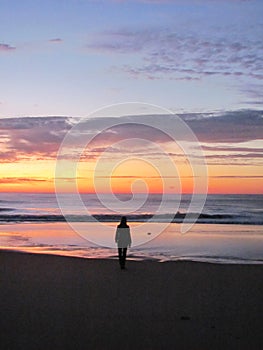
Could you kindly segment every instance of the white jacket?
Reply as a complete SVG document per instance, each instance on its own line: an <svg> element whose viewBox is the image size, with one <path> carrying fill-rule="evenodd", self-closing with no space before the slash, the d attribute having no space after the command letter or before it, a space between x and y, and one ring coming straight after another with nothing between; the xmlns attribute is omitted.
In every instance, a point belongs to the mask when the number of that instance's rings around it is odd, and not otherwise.
<svg viewBox="0 0 263 350"><path fill-rule="evenodd" d="M122 228L117 227L115 238L115 242L117 243L119 249L120 248L126 248L131 246L131 240L130 229L129 227L125 228L126 227Z"/></svg>

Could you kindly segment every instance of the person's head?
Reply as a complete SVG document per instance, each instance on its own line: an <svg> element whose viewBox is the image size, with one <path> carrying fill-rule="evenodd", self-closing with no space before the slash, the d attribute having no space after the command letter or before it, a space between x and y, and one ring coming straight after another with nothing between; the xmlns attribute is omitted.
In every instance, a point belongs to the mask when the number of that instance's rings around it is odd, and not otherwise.
<svg viewBox="0 0 263 350"><path fill-rule="evenodd" d="M121 219L120 224L124 226L127 224L127 220L126 216L122 216Z"/></svg>

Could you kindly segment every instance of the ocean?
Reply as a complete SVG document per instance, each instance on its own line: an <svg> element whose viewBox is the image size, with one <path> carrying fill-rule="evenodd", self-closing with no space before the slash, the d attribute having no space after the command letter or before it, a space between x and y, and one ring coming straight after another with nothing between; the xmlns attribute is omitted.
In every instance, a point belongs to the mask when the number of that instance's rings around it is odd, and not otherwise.
<svg viewBox="0 0 263 350"><path fill-rule="evenodd" d="M83 210L73 203L71 194L62 194L63 200L66 205L66 215L73 221L89 221L90 214L96 216L99 221L118 221L120 214L120 209L124 214L129 216L129 221L146 221L153 216L156 222L170 220L171 214L174 214L173 222L182 222L191 200L191 195L181 195L183 196L169 195L164 207L159 215L155 215L162 201L162 195L158 194L150 194L145 201L143 195L138 195L135 199L131 196L126 194L119 194L118 197L121 207L116 208L117 212L111 209L117 206L109 201L116 200L108 195L103 195L104 205L99 197L95 194L83 194L82 199L85 206ZM256 195L207 195L204 207L201 212L197 220L198 223L219 223L238 224L263 225L263 195ZM47 222L60 222L65 220L62 214L55 194L9 193L2 193L0 196L0 223ZM136 210L129 211L130 201L133 201L133 206Z"/></svg>
<svg viewBox="0 0 263 350"><path fill-rule="evenodd" d="M116 249L114 241L114 232L121 215L126 215L130 224L133 238L133 244L129 252L129 259L138 260L150 259L159 261L180 260L188 260L218 263L263 263L263 195L208 195L203 208L198 212L188 212L191 199L191 195L176 196L172 195L166 199L165 205L159 210L163 200L162 196L158 194L150 194L144 199L144 195L133 197L129 195L118 195L118 207L116 207L116 198L106 195L99 199L95 194L84 194L80 196L84 204L81 208L75 203L70 194L62 194L63 209L66 219L62 214L55 194L9 193L0 193L0 248L37 253L45 253L90 258L116 258ZM181 229L185 221L187 211L189 228L184 234Z"/></svg>

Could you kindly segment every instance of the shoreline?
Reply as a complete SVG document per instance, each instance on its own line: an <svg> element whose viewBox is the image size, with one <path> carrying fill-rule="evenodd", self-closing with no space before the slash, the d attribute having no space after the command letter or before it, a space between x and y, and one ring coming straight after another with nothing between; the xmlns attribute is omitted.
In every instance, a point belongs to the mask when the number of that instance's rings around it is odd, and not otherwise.
<svg viewBox="0 0 263 350"><path fill-rule="evenodd" d="M196 349L234 349L263 348L262 324L263 320L263 284L262 277L263 267L259 265L226 265L184 261L159 263L152 261L127 261L127 271L121 271L115 259L87 259L49 255L0 251L0 269L1 287L0 291L1 323L1 345L7 349L88 349L110 349L117 348L121 342L123 349L165 349L169 348Z"/></svg>
<svg viewBox="0 0 263 350"><path fill-rule="evenodd" d="M148 235L133 233L134 224L132 223L133 244L128 253L128 260L156 261L160 262L169 261L198 261L218 264L263 264L263 239L261 226L219 225L209 225L195 224L187 234L180 234L180 224L171 224L158 235L152 238ZM113 239L115 228L112 224L112 232L108 233L103 226L80 224L74 228L86 234L85 238L66 223L49 223L43 224L37 223L31 224L4 225L0 234L1 248L3 249L30 252L37 254L46 253L61 256L73 256L86 258L111 259L117 259L117 250ZM143 239L147 239L151 238L147 243L139 244ZM154 224L154 229L158 230L158 224Z"/></svg>
<svg viewBox="0 0 263 350"><path fill-rule="evenodd" d="M136 255L128 253L127 257L127 261L136 262L140 261L141 262L154 262L162 264L172 262L174 263L179 262L186 262L199 263L221 265L253 265L257 266L263 265L263 259L250 259L230 257L231 258L223 257L210 257L202 256L198 257L186 256L181 256L176 258L170 259L163 259L155 257L145 256ZM9 253L16 253L37 255L41 255L72 258L88 260L118 260L118 253L105 257L83 256L71 254L72 253L65 254L65 252L58 252L43 250L45 251L37 250L39 249L32 250L32 247L20 249L18 247L12 248L0 248L0 252Z"/></svg>

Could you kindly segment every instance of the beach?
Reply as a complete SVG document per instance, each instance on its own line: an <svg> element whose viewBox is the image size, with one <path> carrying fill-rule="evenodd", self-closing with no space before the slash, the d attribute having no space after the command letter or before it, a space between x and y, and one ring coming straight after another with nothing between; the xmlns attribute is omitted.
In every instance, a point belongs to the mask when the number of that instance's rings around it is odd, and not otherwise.
<svg viewBox="0 0 263 350"><path fill-rule="evenodd" d="M1 349L180 349L263 349L263 335L262 331L263 315L263 292L262 265L239 265L215 264L184 261L179 262L127 261L127 270L121 270L116 259L89 259L0 251L0 268L1 290L0 294L1 314Z"/></svg>

